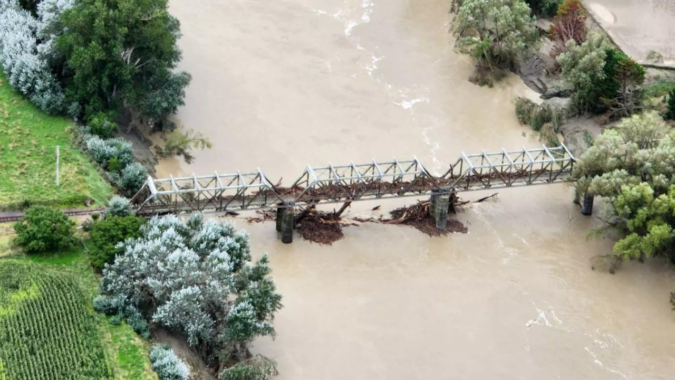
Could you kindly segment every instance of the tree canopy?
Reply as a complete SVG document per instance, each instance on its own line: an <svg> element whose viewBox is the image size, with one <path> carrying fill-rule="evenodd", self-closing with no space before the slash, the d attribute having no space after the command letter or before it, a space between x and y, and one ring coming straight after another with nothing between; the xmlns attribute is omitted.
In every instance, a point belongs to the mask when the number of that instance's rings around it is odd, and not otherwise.
<svg viewBox="0 0 675 380"><path fill-rule="evenodd" d="M675 220L675 134L655 111L624 119L616 128L607 130L596 139L595 143L578 161L573 174L582 190L604 197L609 205L604 211L606 220L624 237L614 246L614 253L622 259L641 259L661 255L666 256L675 261L675 250L673 244Z"/></svg>
<svg viewBox="0 0 675 380"><path fill-rule="evenodd" d="M167 13L167 0L79 0L75 6L62 14L61 19L66 31L59 39L56 45L58 51L63 57L64 85L71 115L88 117L101 112L118 111L123 107L141 117L145 117L150 124L162 127L166 116L183 104L184 90L190 79L189 74L172 72L182 56L175 43L180 35L178 20Z"/></svg>
<svg viewBox="0 0 675 380"><path fill-rule="evenodd" d="M123 304L140 311L147 318L186 337L189 344L197 349L208 363L219 363L223 368L234 361L245 360L250 357L247 346L255 337L275 334L272 322L275 312L281 308L281 298L271 277L266 254L253 265L251 258L248 235L242 231L236 231L231 224L212 221L204 222L201 214L193 214L186 223L175 216L155 218L141 227L141 236L137 239L125 241L122 254L116 256L114 263L105 266L101 283L102 296L96 304Z"/></svg>
<svg viewBox="0 0 675 380"><path fill-rule="evenodd" d="M539 37L535 18L531 16L530 7L522 0L464 0L460 6L454 21L454 30L458 37L457 48L460 52L470 55L477 60L479 70L486 70L493 73L499 69L511 69L515 67L519 59L525 58L536 50Z"/></svg>

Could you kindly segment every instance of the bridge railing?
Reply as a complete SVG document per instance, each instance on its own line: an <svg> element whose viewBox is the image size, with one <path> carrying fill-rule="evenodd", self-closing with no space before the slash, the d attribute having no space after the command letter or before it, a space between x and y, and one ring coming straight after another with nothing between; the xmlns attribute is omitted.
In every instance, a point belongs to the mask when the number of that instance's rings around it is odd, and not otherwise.
<svg viewBox="0 0 675 380"><path fill-rule="evenodd" d="M558 147L548 147L496 152L492 153L462 154L446 173L438 177L431 175L416 157L411 160L378 162L374 160L368 163L317 167L309 165L291 187L273 186L261 169L248 173L220 174L215 171L213 175L158 179L150 177L132 200L140 214L149 214L186 211L262 209L282 205L325 203L411 196L434 192L463 191L554 183L563 181L572 173L575 158L564 144Z"/></svg>

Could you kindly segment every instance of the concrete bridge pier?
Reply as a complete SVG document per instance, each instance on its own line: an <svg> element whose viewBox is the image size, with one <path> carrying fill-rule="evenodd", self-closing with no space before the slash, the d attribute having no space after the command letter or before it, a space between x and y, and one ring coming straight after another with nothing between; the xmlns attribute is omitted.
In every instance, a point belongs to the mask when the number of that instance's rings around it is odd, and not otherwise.
<svg viewBox="0 0 675 380"><path fill-rule="evenodd" d="M431 217L435 220L436 224L436 228L440 229L444 229L447 227L448 217L448 213L450 205L450 193L446 191L438 193L432 193L430 200L429 212Z"/></svg>
<svg viewBox="0 0 675 380"><path fill-rule="evenodd" d="M293 233L295 225L294 204L290 203L277 206L276 224L276 230L277 230L281 240L284 244L288 244L292 243L293 239Z"/></svg>
<svg viewBox="0 0 675 380"><path fill-rule="evenodd" d="M583 198L582 201L582 211L581 211L583 215L588 216L592 215L594 200L594 196L595 195L586 193Z"/></svg>

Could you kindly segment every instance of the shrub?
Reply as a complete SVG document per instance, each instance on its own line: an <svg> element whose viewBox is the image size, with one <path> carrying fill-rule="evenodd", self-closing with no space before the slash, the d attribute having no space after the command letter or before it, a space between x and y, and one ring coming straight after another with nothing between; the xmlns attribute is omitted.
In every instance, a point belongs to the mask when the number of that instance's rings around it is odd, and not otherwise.
<svg viewBox="0 0 675 380"><path fill-rule="evenodd" d="M261 356L257 356L245 362L239 363L230 368L223 370L218 378L221 380L267 380L278 374L277 367L275 362Z"/></svg>
<svg viewBox="0 0 675 380"><path fill-rule="evenodd" d="M133 152L132 145L121 138L107 139L103 139L97 136L91 135L86 135L84 139L87 149L97 163L103 167L106 167L111 159L113 158L117 159L121 168L124 168L133 162Z"/></svg>
<svg viewBox="0 0 675 380"><path fill-rule="evenodd" d="M122 197L118 196L114 196L109 202L106 211L106 215L111 216L125 217L133 214L133 210L129 199Z"/></svg>
<svg viewBox="0 0 675 380"><path fill-rule="evenodd" d="M62 88L52 72L47 59L53 50L53 45L48 43L59 34L61 29L57 27L58 23L52 15L59 14L72 5L69 1L64 1L55 7L38 7L37 16L22 8L16 0L0 0L0 62L11 86L24 95L34 104L47 113L54 114L62 112L65 102L65 96Z"/></svg>
<svg viewBox="0 0 675 380"><path fill-rule="evenodd" d="M23 219L15 224L14 228L17 235L15 242L29 252L34 252L49 251L70 246L74 231L75 222L69 219L64 213L57 209L41 206L35 206L28 209Z"/></svg>
<svg viewBox="0 0 675 380"><path fill-rule="evenodd" d="M157 374L160 380L187 380L189 377L189 370L186 364L182 360L178 358L170 347L166 345L154 345L151 350L149 356L153 369Z"/></svg>
<svg viewBox="0 0 675 380"><path fill-rule="evenodd" d="M110 117L107 113L99 112L88 118L88 126L90 127L91 133L105 139L113 137L119 130L119 126L115 123L110 121Z"/></svg>
<svg viewBox="0 0 675 380"><path fill-rule="evenodd" d="M667 100L667 110L664 117L667 120L674 120L675 118L675 89L672 89L668 95Z"/></svg>
<svg viewBox="0 0 675 380"><path fill-rule="evenodd" d="M550 105L538 105L528 99L520 97L516 99L515 106L515 112L520 123L530 125L534 131L540 131L545 124L550 123L553 133L558 133L565 117L565 111ZM549 142L553 141L550 137ZM549 146L555 146L556 144Z"/></svg>
<svg viewBox="0 0 675 380"><path fill-rule="evenodd" d="M142 165L138 163L132 163L124 168L118 181L117 184L122 194L129 197L134 196L142 187L147 179L148 175L147 169Z"/></svg>
<svg viewBox="0 0 675 380"><path fill-rule="evenodd" d="M123 242L127 239L134 239L140 237L140 227L145 221L145 219L133 216L118 217L120 216L109 215L103 220L94 224L90 234L92 243L92 248L90 255L91 265L98 270L102 270L105 265L112 263L118 251L117 244Z"/></svg>

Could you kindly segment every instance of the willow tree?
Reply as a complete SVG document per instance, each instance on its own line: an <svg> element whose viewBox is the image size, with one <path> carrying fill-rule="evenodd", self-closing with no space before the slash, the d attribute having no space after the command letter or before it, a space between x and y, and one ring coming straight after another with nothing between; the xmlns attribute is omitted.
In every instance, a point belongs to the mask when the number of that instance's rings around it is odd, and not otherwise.
<svg viewBox="0 0 675 380"><path fill-rule="evenodd" d="M476 61L476 81L480 84L491 84L493 79L498 79L503 76L505 70L514 70L520 61L529 57L538 47L539 35L536 26L536 20L531 14L529 6L522 0L466 0L461 3L453 24L454 31L458 38L456 46L459 52L472 56Z"/></svg>

